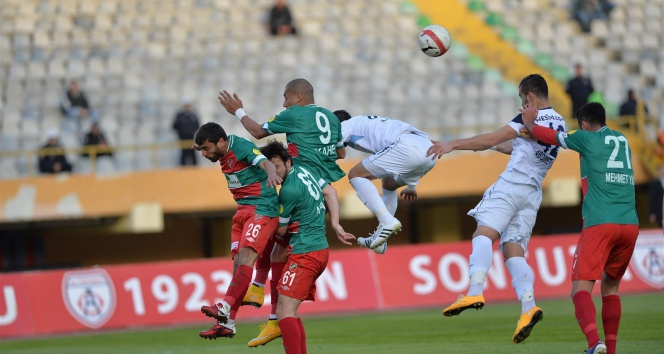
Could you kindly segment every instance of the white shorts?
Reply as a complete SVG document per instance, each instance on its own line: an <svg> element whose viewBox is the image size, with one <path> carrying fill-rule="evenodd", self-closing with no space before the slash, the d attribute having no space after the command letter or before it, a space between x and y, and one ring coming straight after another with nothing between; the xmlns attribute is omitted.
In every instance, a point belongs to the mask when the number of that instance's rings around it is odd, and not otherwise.
<svg viewBox="0 0 664 354"><path fill-rule="evenodd" d="M432 144L428 138L414 134L403 134L394 142L382 150L370 156L362 161L363 166L376 178L381 178L392 177L401 185L417 185L418 181L422 177L435 166L437 159L431 160L431 158L426 156L427 151Z"/></svg>
<svg viewBox="0 0 664 354"><path fill-rule="evenodd" d="M500 178L485 192L483 198L475 208L469 211L468 215L473 216L479 225L490 227L501 234L500 249L505 242L518 243L526 251L527 247L542 199L542 191L533 185L515 184Z"/></svg>

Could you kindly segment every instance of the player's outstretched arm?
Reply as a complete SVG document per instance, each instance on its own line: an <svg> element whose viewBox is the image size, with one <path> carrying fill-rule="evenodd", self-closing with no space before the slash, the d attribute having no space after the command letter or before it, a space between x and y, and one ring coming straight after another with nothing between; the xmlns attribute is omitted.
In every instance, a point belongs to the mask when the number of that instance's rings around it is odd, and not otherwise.
<svg viewBox="0 0 664 354"><path fill-rule="evenodd" d="M426 157L431 155L432 159L439 158L443 155L455 150L466 150L481 151L489 149L504 142L511 140L517 136L517 133L509 126L505 126L498 130L491 133L481 134L470 138L454 140L448 142L434 141L432 146L428 149Z"/></svg>
<svg viewBox="0 0 664 354"><path fill-rule="evenodd" d="M276 167L271 161L266 159L260 162L259 167L265 171L267 175L267 182L266 180L267 185L273 188L282 183L281 177L277 174Z"/></svg>
<svg viewBox="0 0 664 354"><path fill-rule="evenodd" d="M236 94L231 95L228 91L224 90L219 93L218 98L221 104L226 110L227 112L236 116L240 121L246 130L256 139L260 139L269 135L259 124L246 114L243 108L243 104L238 95Z"/></svg>
<svg viewBox="0 0 664 354"><path fill-rule="evenodd" d="M344 244L349 245L353 245L350 241L355 239L355 236L351 234L344 231L343 227L340 226L339 221L339 206L337 192L335 188L328 184L322 191L328 210L330 214L330 219L331 225L335 231L339 240Z"/></svg>

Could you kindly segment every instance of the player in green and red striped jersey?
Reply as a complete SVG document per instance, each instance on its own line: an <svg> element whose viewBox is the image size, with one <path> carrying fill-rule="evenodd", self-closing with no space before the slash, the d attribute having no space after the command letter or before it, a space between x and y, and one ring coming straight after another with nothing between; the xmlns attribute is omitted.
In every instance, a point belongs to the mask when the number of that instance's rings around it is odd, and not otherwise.
<svg viewBox="0 0 664 354"><path fill-rule="evenodd" d="M572 296L577 320L588 342L588 353L615 353L618 329L621 315L621 306L618 288L632 256L639 231L639 224L635 206L634 175L631 162L631 150L624 134L607 128L604 107L598 103L588 103L575 112L580 130L560 132L535 124L537 118L536 101L522 108L524 125L529 129L534 137L545 143L563 147L580 152L582 187L584 196L582 210L584 225L575 253L572 271ZM596 311L591 295L596 280L601 280L602 308L602 318L606 345L600 341L596 321Z"/></svg>
<svg viewBox="0 0 664 354"><path fill-rule="evenodd" d="M234 274L224 298L220 303L210 306L202 306L200 311L207 316L215 318L218 322L211 329L198 333L202 338L233 337L236 333L234 323L235 316L250 283L254 264L259 254L262 254L268 241L277 232L278 222L278 197L275 188L283 180L277 174L274 164L266 159L254 143L242 137L227 134L219 124L209 122L201 126L195 134L195 149L202 152L202 156L213 162L219 162L221 169L225 176L230 190L238 205L231 232L231 251L234 262Z"/></svg>
<svg viewBox="0 0 664 354"><path fill-rule="evenodd" d="M243 104L237 94L232 95L225 90L220 93L218 99L227 112L236 116L251 135L257 139L278 133L285 133L288 144L288 151L292 155L294 164L305 167L319 177L318 184L323 187L326 193L337 193L330 183L340 180L345 174L336 163L336 159L345 157L345 150L342 140L341 125L337 117L330 111L315 104L312 85L306 79L295 79L287 84L283 92L285 110L261 125L249 117L243 109ZM256 276L242 303L261 307L264 297L264 284L267 278L266 260L261 257L258 262ZM330 213L330 223L337 233L338 238L343 244L351 245L351 240L339 225L338 214L338 201L333 204L327 204L327 208ZM286 250L277 243L271 259L272 278L277 280L287 256ZM250 342L248 346L253 347L264 344L277 337L261 335ZM276 320L276 298L273 297L273 311L271 318Z"/></svg>

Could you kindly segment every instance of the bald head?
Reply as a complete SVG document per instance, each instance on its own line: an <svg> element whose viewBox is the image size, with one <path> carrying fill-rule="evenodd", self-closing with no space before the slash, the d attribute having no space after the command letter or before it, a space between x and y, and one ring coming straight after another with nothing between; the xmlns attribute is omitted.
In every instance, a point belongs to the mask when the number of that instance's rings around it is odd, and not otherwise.
<svg viewBox="0 0 664 354"><path fill-rule="evenodd" d="M314 93L313 86L307 80L300 78L290 81L286 86L284 92L285 94L289 94L300 95L304 105L314 103Z"/></svg>

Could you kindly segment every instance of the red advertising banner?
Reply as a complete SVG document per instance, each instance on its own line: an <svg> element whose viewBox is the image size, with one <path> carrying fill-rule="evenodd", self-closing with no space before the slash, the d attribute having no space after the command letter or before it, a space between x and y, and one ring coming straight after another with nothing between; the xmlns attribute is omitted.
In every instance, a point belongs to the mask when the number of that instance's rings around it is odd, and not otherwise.
<svg viewBox="0 0 664 354"><path fill-rule="evenodd" d="M396 308L408 305L439 305L443 308L456 300L458 294L465 294L469 286L468 260L472 247L470 242L459 243L409 246L400 248L394 247L382 257L377 257L377 267L380 271L381 289L385 308ZM569 296L571 289L571 273L573 257L579 235L562 235L558 236L533 237L529 243L526 258L533 271L535 278L535 295L538 299ZM664 288L664 236L661 230L655 231L641 231L630 266L623 278L620 289L624 293ZM502 253L494 245L493 262L486 279L484 296L489 301L518 300L512 288L511 278L504 264ZM599 292L599 286L595 286L595 291Z"/></svg>
<svg viewBox="0 0 664 354"><path fill-rule="evenodd" d="M183 261L124 265L62 271L41 271L0 274L0 338L138 326L195 323L209 321L200 311L200 306L220 302L232 278L232 261L228 259L202 259ZM327 269L317 281L317 301L303 304L299 312L320 314L336 312L423 306L445 306L456 298L456 294L465 292L468 286L468 257L472 245L467 242L390 247L385 255L378 255L369 250L359 249L332 252ZM535 290L537 298L569 296L571 263L577 235L560 236L534 237L530 243L527 257L536 277ZM658 230L641 232L630 266L621 285L621 292L650 291L664 288L664 235ZM511 285L511 279L504 265L500 252L496 250L492 267L487 277L485 296L488 301L517 300ZM237 319L268 318L270 298L268 293L263 308L241 307Z"/></svg>

